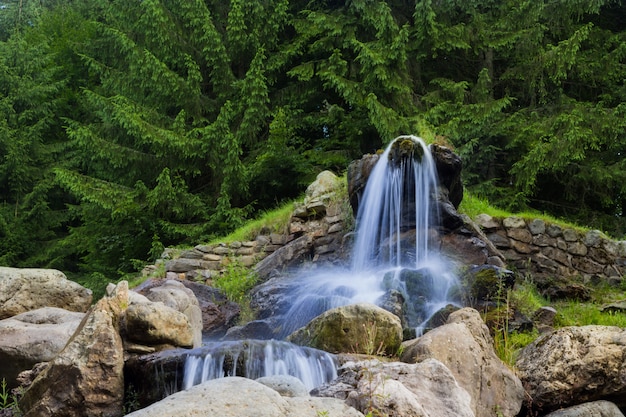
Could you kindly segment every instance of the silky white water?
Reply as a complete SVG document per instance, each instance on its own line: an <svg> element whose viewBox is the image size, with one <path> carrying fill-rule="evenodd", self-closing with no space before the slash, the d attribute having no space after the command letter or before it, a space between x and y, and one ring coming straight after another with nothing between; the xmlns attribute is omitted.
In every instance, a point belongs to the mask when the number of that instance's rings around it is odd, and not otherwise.
<svg viewBox="0 0 626 417"><path fill-rule="evenodd" d="M334 356L320 350L299 346L283 341L270 340L266 341L254 340L217 342L209 343L202 348L189 355L185 362L183 385L184 390L205 381L230 376L242 376L252 379L256 379L264 376L287 375L296 377L302 381L305 387L309 390L331 381L337 377L336 364Z"/></svg>
<svg viewBox="0 0 626 417"><path fill-rule="evenodd" d="M359 271L375 269L382 267L396 267L407 266L416 267L427 262L430 256L429 245L429 230L438 223L439 215L435 205L430 204L437 187L437 178L436 167L431 152L422 140L414 136L401 136L389 145L371 172L362 199L357 217L357 237L352 254L352 271ZM392 150L397 149L402 141L411 141L416 149L398 160L393 159ZM408 229L416 231L413 242L402 237ZM414 248L406 247L408 241ZM411 210L412 214L405 211Z"/></svg>

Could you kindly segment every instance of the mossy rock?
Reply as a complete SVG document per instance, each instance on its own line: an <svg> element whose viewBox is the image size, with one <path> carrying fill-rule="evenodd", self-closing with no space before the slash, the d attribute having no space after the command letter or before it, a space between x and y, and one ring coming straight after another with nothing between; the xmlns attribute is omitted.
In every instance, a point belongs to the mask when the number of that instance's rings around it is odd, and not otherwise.
<svg viewBox="0 0 626 417"><path fill-rule="evenodd" d="M319 349L334 353L349 353L385 355L394 355L400 346L403 337L400 319L393 314L375 305L363 303L340 307L327 311L314 319L306 326L293 332L287 339L294 343Z"/></svg>
<svg viewBox="0 0 626 417"><path fill-rule="evenodd" d="M390 152L388 156L390 163L398 165L402 159L406 159L411 158L419 162L421 161L424 155L424 150L420 144L412 139L407 137L397 139L393 143Z"/></svg>
<svg viewBox="0 0 626 417"><path fill-rule="evenodd" d="M506 290L512 288L515 282L515 275L512 271L492 265L481 265L470 269L463 275L462 280L467 290L467 295L476 301L489 301L506 294Z"/></svg>

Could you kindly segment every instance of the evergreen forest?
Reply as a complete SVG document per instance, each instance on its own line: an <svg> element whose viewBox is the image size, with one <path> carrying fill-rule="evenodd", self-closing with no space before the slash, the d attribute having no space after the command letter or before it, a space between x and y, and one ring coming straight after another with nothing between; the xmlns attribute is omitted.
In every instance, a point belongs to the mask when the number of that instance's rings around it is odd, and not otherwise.
<svg viewBox="0 0 626 417"><path fill-rule="evenodd" d="M352 160L382 148L399 134L414 134L451 147L463 158L463 181L468 192L504 209L537 211L601 230L618 239L626 235L626 3L613 0L0 0L0 266L57 268L69 274L116 279L157 258L165 246L196 243L227 233L260 213L299 196L320 171L328 169L341 175Z"/></svg>

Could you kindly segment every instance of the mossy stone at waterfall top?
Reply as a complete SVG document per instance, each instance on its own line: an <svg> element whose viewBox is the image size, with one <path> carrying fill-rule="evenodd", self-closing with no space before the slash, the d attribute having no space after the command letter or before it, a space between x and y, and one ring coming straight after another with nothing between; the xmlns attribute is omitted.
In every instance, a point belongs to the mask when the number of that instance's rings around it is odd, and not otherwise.
<svg viewBox="0 0 626 417"><path fill-rule="evenodd" d="M417 161L421 161L424 155L424 150L420 144L410 138L406 138L401 140L396 140L392 145L388 158L390 163L398 164L402 159L408 158L412 158Z"/></svg>

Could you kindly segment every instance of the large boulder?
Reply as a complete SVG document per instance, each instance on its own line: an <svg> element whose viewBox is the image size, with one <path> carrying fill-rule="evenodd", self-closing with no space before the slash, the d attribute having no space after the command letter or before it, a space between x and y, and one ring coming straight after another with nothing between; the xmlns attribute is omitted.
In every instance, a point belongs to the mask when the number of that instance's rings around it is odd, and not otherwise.
<svg viewBox="0 0 626 417"><path fill-rule="evenodd" d="M44 307L56 307L71 311L86 312L92 304L92 291L68 279L62 272L52 269L22 269L6 267L0 267L0 319L11 317L24 312Z"/></svg>
<svg viewBox="0 0 626 417"><path fill-rule="evenodd" d="M229 377L212 380L195 386L187 390L176 393L150 406L127 415L127 417L169 417L174 416L181 417L204 416L243 417L253 416L258 417L317 417L321 416L334 417L363 417L361 413L337 399L329 398L301 397L284 397L272 389L260 383L241 377Z"/></svg>
<svg viewBox="0 0 626 417"><path fill-rule="evenodd" d="M183 314L187 317L192 334L192 347L199 347L202 342L202 332L203 328L202 317L202 312L200 308L199 303L193 291L183 285L180 281L174 280L166 280L159 286L148 289L145 293L146 298L155 303L160 303ZM178 345L182 347L187 345Z"/></svg>
<svg viewBox="0 0 626 417"><path fill-rule="evenodd" d="M202 317L202 335L209 337L220 337L224 335L229 328L235 325L240 313L240 308L236 303L229 301L225 294L219 289L203 284L187 280L176 281L192 291L198 302ZM164 279L148 279L133 290L139 293L145 295L153 288L163 285Z"/></svg>
<svg viewBox="0 0 626 417"><path fill-rule="evenodd" d="M258 277L260 282L264 282L288 268L294 267L306 260L310 260L314 251L313 238L312 234L304 234L281 247L259 262L255 265L254 270Z"/></svg>
<svg viewBox="0 0 626 417"><path fill-rule="evenodd" d="M77 312L73 312L54 307L46 307L16 315L0 321L0 378L5 379L10 388L16 387L15 380L20 372L30 369L37 363L50 361L62 350L79 325L85 314Z"/></svg>
<svg viewBox="0 0 626 417"><path fill-rule="evenodd" d="M552 412L544 417L624 417L624 415L614 403L607 401L600 400L600 401L585 403L559 410Z"/></svg>
<svg viewBox="0 0 626 417"><path fill-rule="evenodd" d="M498 410L499 414L506 417L516 416L520 411L524 397L524 390L520 381L516 376L497 356L494 350L492 338L487 327L476 310L469 308L464 308L451 314L445 325L434 329L417 339L405 342L401 360L410 363L420 362L432 358L439 360L449 369L456 380L471 396L471 407L477 417L493 416L494 410Z"/></svg>
<svg viewBox="0 0 626 417"><path fill-rule="evenodd" d="M396 353L402 341L402 326L399 318L393 314L375 305L363 303L344 306L329 310L314 319L307 325L288 336L288 340L294 343L328 351L332 353L340 353L387 354L392 355Z"/></svg>
<svg viewBox="0 0 626 417"><path fill-rule="evenodd" d="M124 317L124 332L126 339L132 342L153 346L166 345L185 347L193 347L195 342L195 338L193 329L186 315L160 302L148 302L150 303L130 304L126 310Z"/></svg>
<svg viewBox="0 0 626 417"><path fill-rule="evenodd" d="M422 417L434 416L441 417L474 417L469 394L456 382L451 372L440 362L434 359L428 359L415 365L397 362L382 362L378 360L354 361L346 362L339 370L339 378L312 391L314 395L332 397L344 400L350 405L367 415L403 417L407 416Z"/></svg>
<svg viewBox="0 0 626 417"><path fill-rule="evenodd" d="M35 379L18 403L24 417L64 416L69 417L115 417L123 415L124 382L123 374L124 356L122 341L117 326L121 313L128 302L127 286L118 290L110 297L104 297L89 311L68 343L64 348Z"/></svg>
<svg viewBox="0 0 626 417"><path fill-rule="evenodd" d="M545 412L581 403L604 399L615 402L619 407L626 407L626 329L618 327L590 325L577 327L565 327L541 336L522 350L516 363L518 374L529 396L529 406L538 411Z"/></svg>

